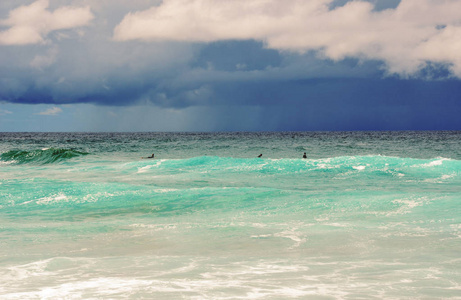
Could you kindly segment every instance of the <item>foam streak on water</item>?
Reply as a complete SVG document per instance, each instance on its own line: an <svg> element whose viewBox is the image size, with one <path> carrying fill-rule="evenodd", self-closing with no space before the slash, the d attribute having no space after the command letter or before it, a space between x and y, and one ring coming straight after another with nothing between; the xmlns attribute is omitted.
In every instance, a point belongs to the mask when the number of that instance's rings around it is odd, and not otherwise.
<svg viewBox="0 0 461 300"><path fill-rule="evenodd" d="M461 132L374 132L296 133L237 133L203 134L197 133L55 134L0 133L0 299L108 298L203 299L459 299L461 289ZM140 159L154 153L157 159ZM309 159L301 159L305 151Z"/></svg>

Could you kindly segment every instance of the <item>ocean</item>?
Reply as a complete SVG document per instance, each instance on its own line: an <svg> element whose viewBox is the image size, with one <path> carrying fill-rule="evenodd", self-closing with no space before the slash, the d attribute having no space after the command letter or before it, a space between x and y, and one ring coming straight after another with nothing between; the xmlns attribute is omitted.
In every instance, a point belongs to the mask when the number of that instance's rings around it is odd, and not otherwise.
<svg viewBox="0 0 461 300"><path fill-rule="evenodd" d="M461 299L461 131L445 132L279 132L247 133L0 133L0 299L349 299ZM141 159L154 153L155 159Z"/></svg>

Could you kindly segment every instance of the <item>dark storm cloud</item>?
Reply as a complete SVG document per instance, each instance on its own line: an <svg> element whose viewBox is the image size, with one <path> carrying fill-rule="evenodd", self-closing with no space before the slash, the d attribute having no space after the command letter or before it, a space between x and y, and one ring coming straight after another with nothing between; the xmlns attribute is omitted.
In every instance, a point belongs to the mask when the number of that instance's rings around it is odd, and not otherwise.
<svg viewBox="0 0 461 300"><path fill-rule="evenodd" d="M380 11L388 9L394 9L400 4L401 0L365 0L368 2L372 3L374 6L374 10L376 11ZM329 8L332 9L343 6L349 2L351 1L349 0L334 0L329 4Z"/></svg>
<svg viewBox="0 0 461 300"><path fill-rule="evenodd" d="M65 104L88 103L107 106L150 106L166 109L189 111L206 114L209 124L216 123L215 128L223 130L244 129L247 124L254 130L326 130L359 129L446 129L461 128L458 116L461 108L461 81L454 78L453 65L447 61L427 61L415 71L403 74L390 72L385 56L381 59L374 57L347 55L335 59L326 55L323 48L297 52L270 47L264 39L246 39L199 41L171 41L159 39L152 41L127 40L118 42L113 39L114 30L130 12L145 11L166 2L156 1L86 1L68 0L64 1L50 1L46 10L51 13L63 6L89 7L94 18L83 26L61 28L38 32L43 41L26 45L0 45L0 102L31 104ZM394 10L401 1L370 0L375 11ZM0 19L8 19L8 12L19 6L15 0L0 3ZM441 24L435 29L440 36L454 28ZM345 5L347 1L338 0L330 3L332 10ZM392 52L386 53L397 61L400 57ZM19 1L26 6L36 1ZM395 66L406 66L404 60ZM5 24L0 30L9 29ZM457 63L457 55L452 60Z"/></svg>
<svg viewBox="0 0 461 300"><path fill-rule="evenodd" d="M204 46L203 48L192 62L191 66L194 68L212 69L231 72L234 71L245 71L262 70L273 67L279 67L283 61L281 55L278 51L271 49L266 49L262 42L251 40L245 41L235 41L217 42Z"/></svg>
<svg viewBox="0 0 461 300"><path fill-rule="evenodd" d="M286 130L353 130L447 129L461 128L461 121L458 116L461 112L460 98L461 92L461 84L458 80L436 81L387 79L386 80L368 79L346 79L317 79L286 82L277 82L261 85L256 84L243 86L221 85L215 89L221 94L233 95L222 101L222 105L234 102L236 106L262 107L260 113L266 117L262 118L261 128L273 128L270 122L277 120L278 126Z"/></svg>
<svg viewBox="0 0 461 300"><path fill-rule="evenodd" d="M326 60L318 60L314 53L302 55L290 54L281 55L278 51L265 48L263 43L254 41L229 41L209 44L155 43L146 44L137 42L121 43L98 39L99 35L89 33L80 39L67 39L60 41L51 36L52 45L35 45L24 47L0 47L5 68L0 71L0 98L7 102L36 104L41 103L57 104L90 103L106 105L130 105L138 103L149 103L164 107L173 107L177 108L198 105L213 105L229 98L214 88L216 82L228 82L243 94L246 88L245 81L262 85L279 80L283 81L291 78L322 77L340 74L344 76L362 76L376 73L376 63L362 63L350 59L337 63ZM36 65L30 65L35 61Z"/></svg>

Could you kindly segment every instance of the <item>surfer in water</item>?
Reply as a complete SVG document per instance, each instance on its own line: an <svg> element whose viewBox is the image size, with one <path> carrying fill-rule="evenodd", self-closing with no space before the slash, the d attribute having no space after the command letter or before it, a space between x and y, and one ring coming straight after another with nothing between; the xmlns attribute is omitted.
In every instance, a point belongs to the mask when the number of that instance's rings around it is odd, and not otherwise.
<svg viewBox="0 0 461 300"><path fill-rule="evenodd" d="M303 157L303 159L306 159L307 157L306 152L304 152Z"/></svg>
<svg viewBox="0 0 461 300"><path fill-rule="evenodd" d="M151 156L147 157L142 157L142 159L146 159L145 158L149 159L154 158L154 152Z"/></svg>
<svg viewBox="0 0 461 300"><path fill-rule="evenodd" d="M258 158L261 158L262 156L262 154L258 155Z"/></svg>

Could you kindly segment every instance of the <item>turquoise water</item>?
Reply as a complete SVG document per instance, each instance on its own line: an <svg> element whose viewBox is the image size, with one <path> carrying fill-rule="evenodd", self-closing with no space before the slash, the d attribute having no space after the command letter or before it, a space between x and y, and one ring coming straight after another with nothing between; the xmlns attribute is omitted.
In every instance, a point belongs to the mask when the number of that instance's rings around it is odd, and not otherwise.
<svg viewBox="0 0 461 300"><path fill-rule="evenodd" d="M366 132L296 133L80 133L0 133L0 299L108 298L204 299L461 299L461 132ZM140 159L154 153L156 159ZM309 158L301 159L305 151Z"/></svg>

